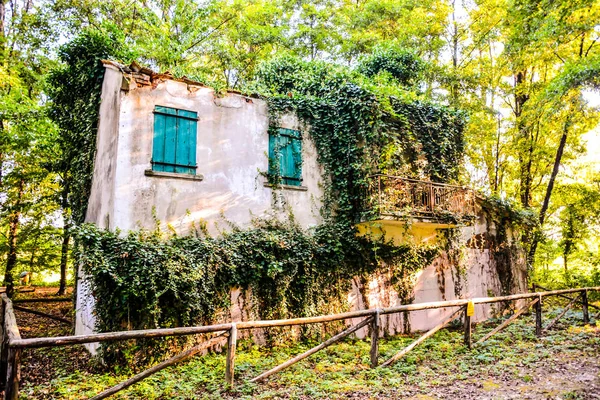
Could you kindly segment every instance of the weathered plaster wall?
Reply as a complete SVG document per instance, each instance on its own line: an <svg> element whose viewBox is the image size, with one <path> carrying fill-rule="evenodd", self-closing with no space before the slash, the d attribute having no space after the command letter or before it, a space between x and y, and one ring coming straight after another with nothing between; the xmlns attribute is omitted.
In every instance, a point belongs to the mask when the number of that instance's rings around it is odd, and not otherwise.
<svg viewBox="0 0 600 400"><path fill-rule="evenodd" d="M105 72L102 88L98 134L96 144L96 154L93 179L86 217L86 222L92 222L100 227L107 228L111 227L110 217L114 208L115 190L114 191L117 172L117 161L116 157L119 138L118 134L121 97L121 90L122 74L116 67L108 66ZM78 281L76 286L77 294L77 302L76 306L77 312L75 331L76 335L91 333L94 328L95 320L93 315L94 299L90 294L81 269L78 274ZM93 352L97 349L97 343L86 345Z"/></svg>
<svg viewBox="0 0 600 400"><path fill-rule="evenodd" d="M480 209L479 220L473 225L460 227L451 249L441 252L431 265L415 274L412 295L412 303L418 303L505 295L505 286L512 293L527 292L527 276L525 256L523 251L519 249L510 229L506 232L506 242L496 244L497 228L488 216ZM359 230L364 234L384 235L386 239L399 243L410 240L416 243L426 243L433 244L439 241L442 235L440 229L448 229L448 225L416 223L412 224L396 221L378 221L360 225ZM349 298L353 310L395 306L404 303L391 283L389 274L382 274L373 277L366 283L355 278ZM455 309L433 309L408 313L408 320L403 314L384 315L380 324L382 334L393 334L407 330L416 331L428 330L455 311ZM491 317L497 305L476 305L473 322L482 321ZM508 261L510 265L498 266L497 252L504 252L507 247L513 247L507 258L503 257L503 261ZM366 335L366 328L358 332L359 337Z"/></svg>
<svg viewBox="0 0 600 400"><path fill-rule="evenodd" d="M322 171L317 162L316 149L308 137L303 140L303 190L273 190L265 185L265 178L260 174L268 169L268 109L264 101L235 94L216 96L212 89L167 79L139 86L132 80L124 85L122 73L116 68L108 65L103 88L94 176L86 220L102 227L127 231L154 227L153 211L163 228L170 227L180 234L188 234L193 222L206 221L208 229L215 234L228 228L222 217L239 225L247 225L254 216L283 215L290 210L301 225L308 227L319 223L320 200L323 194L321 183ZM501 295L504 287L498 267L498 252L494 249L495 225L482 212L476 224L458 229L460 249L444 252L429 266L414 276L413 303ZM147 176L145 171L151 169L154 111L155 104L198 112L197 173L203 176L202 181L167 177ZM416 220L410 225L400 221L377 221L359 226L360 233L382 235L396 242L437 243L440 229L448 229L449 225ZM385 273L365 282L355 279L348 299L353 309L394 306L403 302ZM434 326L452 310L426 310L403 315L382 316L382 333L392 334L407 330L424 330ZM81 280L78 286L77 335L93 332L93 298ZM514 252L509 269L512 273L509 284L513 293L526 291L525 259ZM250 318L239 290L233 290L231 317L235 320ZM489 317L493 311L490 305L476 307L475 322ZM294 115L286 115L280 121L280 127L297 129L299 125ZM457 250L461 258L457 267Z"/></svg>
<svg viewBox="0 0 600 400"><path fill-rule="evenodd" d="M441 251L431 264L414 275L408 302L417 303L506 295L504 286L509 286L510 293L522 293L527 291L525 253L519 249L510 229L506 233L506 240L498 243L497 227L481 209L479 220L471 226L461 226L448 249ZM444 240L444 232L452 225L419 221L409 224L405 221L381 220L360 224L359 233L384 237L397 243L409 241L416 243L436 244ZM391 281L391 272L373 275L365 281L359 278L353 279L348 299L351 310L390 307L408 303L398 293ZM402 314L381 315L380 336L430 329L452 314L456 308L424 310ZM231 297L230 319L235 322L255 319L250 306L251 293L233 289ZM500 311L503 305L491 304L477 304L472 322L484 321ZM516 246L510 253L510 265L498 268L497 252L503 252L506 247ZM249 333L257 343L264 343L264 331L257 329ZM369 333L366 327L356 332L356 337L363 338ZM346 322L353 325L362 322L361 317ZM511 271L510 276L503 276L507 270Z"/></svg>
<svg viewBox="0 0 600 400"><path fill-rule="evenodd" d="M110 228L126 231L154 227L153 210L164 229L168 226L181 234L189 233L193 222L206 221L211 232L218 233L217 224L224 230L223 218L243 226L255 217L292 211L300 225L309 226L319 222L319 200L322 194L320 184L321 170L316 160L316 150L308 137L303 140L303 185L307 190L280 189L276 191L264 186L266 180L260 173L268 170L268 110L264 101L235 94L228 94L218 98L210 88L190 86L183 82L165 80L155 86L131 87L129 91L121 93L118 131L99 132L100 136L116 135L117 150L113 155L116 165L116 173L113 187L107 186L97 189L112 191L114 197L112 209L89 209L88 221L110 220ZM144 171L151 170L154 111L155 104L198 112L197 160L198 164L197 175L202 175L204 180L192 180L169 177L147 176ZM297 129L298 123L293 116L285 116L280 122L281 127Z"/></svg>

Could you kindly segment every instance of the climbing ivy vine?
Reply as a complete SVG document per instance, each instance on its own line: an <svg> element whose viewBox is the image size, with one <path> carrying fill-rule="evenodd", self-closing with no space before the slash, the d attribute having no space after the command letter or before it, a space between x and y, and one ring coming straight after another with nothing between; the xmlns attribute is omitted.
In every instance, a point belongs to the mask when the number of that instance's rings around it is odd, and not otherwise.
<svg viewBox="0 0 600 400"><path fill-rule="evenodd" d="M59 143L61 152L58 169L63 179L62 184L69 187L69 204L75 224L84 221L91 186L96 146L96 140L100 101L104 70L101 59L127 59L132 57L123 44L123 39L118 33L104 34L94 30L86 30L71 42L61 47L59 53L60 65L52 71L48 79L48 94L50 98L50 116L60 129Z"/></svg>
<svg viewBox="0 0 600 400"><path fill-rule="evenodd" d="M261 64L254 89L262 93L269 104L271 124L277 125L281 113L295 113L304 124L317 149L318 160L324 167L327 181L323 216L348 223L358 222L369 209L369 176L378 173L388 173L447 182L456 180L461 166L464 147L462 134L465 126L466 117L463 112L413 98L414 94L395 82L376 81L380 73L389 74L390 63L404 61L402 57L392 58L389 63L378 67L372 66L368 69L369 77L358 72L321 62L306 62L290 57L283 57Z"/></svg>
<svg viewBox="0 0 600 400"><path fill-rule="evenodd" d="M251 301L252 318L271 319L308 316L346 310L346 298L353 277L367 277L385 264L393 269L394 283L403 288L401 281L415 271L430 263L437 253L436 247L407 245L395 246L367 236L359 237L348 234L347 227L339 224L323 224L310 231L305 231L294 223L275 220L255 220L250 228L238 228L214 238L200 230L194 235L165 237L161 232L133 232L127 235L100 229L88 223L77 228L77 257L86 274L96 300L95 309L98 331L110 331L210 324L227 317L220 314L230 306L230 292L233 287L252 294L246 301ZM111 344L101 347L102 359L120 365L143 365L165 355L177 345L182 345L182 339L138 341L134 344ZM271 332L266 336L269 341L277 340L278 332Z"/></svg>

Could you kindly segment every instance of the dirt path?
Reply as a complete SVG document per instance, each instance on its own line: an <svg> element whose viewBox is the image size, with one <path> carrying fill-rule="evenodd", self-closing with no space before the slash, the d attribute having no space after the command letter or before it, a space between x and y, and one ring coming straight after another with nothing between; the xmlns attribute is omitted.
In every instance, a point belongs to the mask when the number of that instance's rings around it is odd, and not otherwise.
<svg viewBox="0 0 600 400"><path fill-rule="evenodd" d="M519 377L506 373L499 377L490 377L484 376L459 382L439 389L435 389L428 395L419 395L411 398L416 399L476 399L485 400L508 399L600 399L600 362L597 355L568 360L547 360L534 366L519 368Z"/></svg>
<svg viewBox="0 0 600 400"><path fill-rule="evenodd" d="M80 345L66 348L56 348L30 349L23 352L21 368L21 385L30 384L48 384L56 375L72 373L76 371L91 369L88 365L89 355ZM16 310L15 313L20 333L22 338L71 335L72 327L58 321ZM73 319L72 302L58 302L56 303L32 303L20 304L21 306L39 311L69 320ZM55 297L58 287L38 287L33 293L21 293L15 298L50 298ZM71 296L73 288L69 288L66 297Z"/></svg>

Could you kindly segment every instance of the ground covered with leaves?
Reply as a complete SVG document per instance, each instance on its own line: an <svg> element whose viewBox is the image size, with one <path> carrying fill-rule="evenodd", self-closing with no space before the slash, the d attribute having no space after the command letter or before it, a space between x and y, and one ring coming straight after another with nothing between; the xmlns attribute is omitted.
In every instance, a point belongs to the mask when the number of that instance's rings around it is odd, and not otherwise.
<svg viewBox="0 0 600 400"><path fill-rule="evenodd" d="M563 319L539 340L534 334L534 315L525 315L482 345L469 350L462 343L462 332L458 327L440 331L393 366L374 369L369 368L369 341L365 340L350 340L330 347L258 384L246 383L249 379L318 343L295 344L289 347L261 348L243 340L239 345L236 362L236 387L228 390L224 384L225 354L209 354L161 371L114 397L124 399L342 399L523 399L600 399L600 325L593 317L591 325L583 326L581 311L569 311ZM21 399L86 399L132 375L116 371L108 371L90 360L82 347L24 350L21 386ZM69 326L17 311L22 337L69 334ZM418 334L381 339L380 360L385 360L414 340ZM68 304L38 305L37 310L68 317ZM474 327L474 342L501 322L497 319ZM554 307L543 315L545 324L561 310Z"/></svg>

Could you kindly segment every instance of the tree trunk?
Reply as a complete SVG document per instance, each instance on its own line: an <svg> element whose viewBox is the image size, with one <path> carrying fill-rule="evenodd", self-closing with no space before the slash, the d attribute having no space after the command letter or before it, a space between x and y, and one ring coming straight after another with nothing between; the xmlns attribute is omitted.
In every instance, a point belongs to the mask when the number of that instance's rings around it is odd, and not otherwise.
<svg viewBox="0 0 600 400"><path fill-rule="evenodd" d="M451 81L450 88L450 101L452 105L458 105L458 90L457 77L458 73L457 70L459 62L458 63L459 53L459 39L458 24L456 18L456 2L452 0L452 31L451 35L452 57L452 63L453 67L454 75Z"/></svg>
<svg viewBox="0 0 600 400"><path fill-rule="evenodd" d="M6 0L0 0L0 46L4 47L5 35L5 29L6 9L6 5L5 7Z"/></svg>
<svg viewBox="0 0 600 400"><path fill-rule="evenodd" d="M570 115L564 125L563 131L557 151L555 158L553 169L547 188L543 203L540 211L539 218L540 225L543 225L548 208L555 181L558 174L568 135L568 131L571 123Z"/></svg>
<svg viewBox="0 0 600 400"><path fill-rule="evenodd" d="M529 100L529 96L525 91L524 87L527 75L527 71L521 71L516 73L515 78L515 105L514 112L520 139L527 145L527 152L520 151L519 161L520 165L520 200L523 207L527 209L530 205L531 189L532 178L531 180L531 154L533 150L533 144L531 143L530 130L526 123L523 120L523 110L525 103Z"/></svg>
<svg viewBox="0 0 600 400"><path fill-rule="evenodd" d="M61 296L65 294L66 288L66 280L67 270L68 256L70 236L70 227L66 225L63 229L63 240L61 248L60 276L60 284L59 289L56 295Z"/></svg>
<svg viewBox="0 0 600 400"><path fill-rule="evenodd" d="M568 271L568 253L565 251L563 255L563 264L565 277L565 281L568 286L567 287L570 285L570 279Z"/></svg>
<svg viewBox="0 0 600 400"><path fill-rule="evenodd" d="M60 276L60 285L57 294L59 296L64 295L66 290L67 270L68 259L69 243L71 234L70 227L70 218L68 210L68 199L69 185L64 183L62 194L61 204L63 221L63 239L61 249Z"/></svg>
<svg viewBox="0 0 600 400"><path fill-rule="evenodd" d="M9 217L8 251L6 267L5 271L4 284L6 287L6 292L7 296L12 297L14 290L14 282L13 271L17 261L17 236L19 227L21 212L21 201L23 193L24 181L20 178L18 188L18 197L13 209Z"/></svg>
<svg viewBox="0 0 600 400"><path fill-rule="evenodd" d="M4 174L4 153L0 151L0 187L2 187L3 180ZM0 121L0 133L4 134L4 122L1 118ZM0 11L3 10L3 6L0 6ZM0 24L2 20L3 19L0 19ZM2 18L1 14L0 18Z"/></svg>
<svg viewBox="0 0 600 400"><path fill-rule="evenodd" d="M493 187L493 192L496 196L499 191L499 181L500 159L500 150L501 128L501 122L500 117L497 117L497 130L495 150L494 178Z"/></svg>
<svg viewBox="0 0 600 400"><path fill-rule="evenodd" d="M563 132L560 141L556 154L553 168L547 188L543 203L539 215L539 222L540 228L544 225L545 219L556 178L558 174L568 135L568 133L571 123L571 113L569 112L563 128ZM534 234L528 256L528 266L533 266L535 255L540 239L540 234ZM571 107L569 109L570 112ZM566 267L566 260L565 265Z"/></svg>

